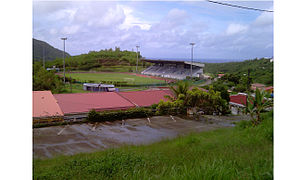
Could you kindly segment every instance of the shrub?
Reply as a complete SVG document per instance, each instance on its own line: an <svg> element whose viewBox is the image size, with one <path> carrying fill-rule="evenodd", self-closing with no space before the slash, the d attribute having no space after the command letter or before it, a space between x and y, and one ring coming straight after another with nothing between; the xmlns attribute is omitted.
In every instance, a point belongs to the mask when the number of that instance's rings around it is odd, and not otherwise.
<svg viewBox="0 0 300 180"><path fill-rule="evenodd" d="M173 103L169 101L166 101L166 102L162 100L161 99L157 107L156 115L165 115L170 114L171 107L172 109L173 107Z"/></svg>
<svg viewBox="0 0 300 180"><path fill-rule="evenodd" d="M94 109L92 110L88 113L88 119L87 117L88 121L91 121L95 122L100 118L99 113L97 113Z"/></svg>
<svg viewBox="0 0 300 180"><path fill-rule="evenodd" d="M147 117L153 115L152 110L144 108L133 108L135 109L131 109L124 111L120 110L116 111L112 111L96 112L95 110L91 110L88 114L88 121L96 122L100 122L109 121L126 119L133 118L140 118Z"/></svg>

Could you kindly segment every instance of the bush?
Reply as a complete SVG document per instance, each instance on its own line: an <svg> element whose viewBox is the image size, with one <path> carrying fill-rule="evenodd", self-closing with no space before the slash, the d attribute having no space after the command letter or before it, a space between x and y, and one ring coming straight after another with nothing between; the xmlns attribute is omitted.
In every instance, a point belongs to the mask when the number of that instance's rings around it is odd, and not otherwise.
<svg viewBox="0 0 300 180"><path fill-rule="evenodd" d="M88 121L91 121L96 122L100 117L99 112L98 114L95 110L91 110L88 114L88 119L87 117Z"/></svg>
<svg viewBox="0 0 300 180"><path fill-rule="evenodd" d="M144 108L133 108L135 109L131 109L124 111L120 110L116 111L112 111L96 112L95 110L91 110L88 114L88 121L97 122L111 121L118 120L133 118L140 118L147 117L153 115L152 110Z"/></svg>
<svg viewBox="0 0 300 180"><path fill-rule="evenodd" d="M177 100L173 102L168 101L164 102L166 101L161 100L157 106L156 109L156 115L169 115L169 114L173 115L182 114L186 114L186 108L183 107L183 101L181 100Z"/></svg>

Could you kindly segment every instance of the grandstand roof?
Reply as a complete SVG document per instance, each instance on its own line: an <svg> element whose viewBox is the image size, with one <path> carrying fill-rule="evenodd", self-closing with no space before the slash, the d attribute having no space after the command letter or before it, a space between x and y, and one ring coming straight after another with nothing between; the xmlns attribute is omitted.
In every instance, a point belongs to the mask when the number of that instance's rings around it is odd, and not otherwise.
<svg viewBox="0 0 300 180"><path fill-rule="evenodd" d="M147 91L143 91L125 92L119 92L120 95L134 104L138 106L144 107L159 103L160 100L168 100L163 96L167 95L171 95L171 92L168 90L151 90Z"/></svg>
<svg viewBox="0 0 300 180"><path fill-rule="evenodd" d="M40 117L59 116L63 116L64 114L58 104L56 100L52 94L51 91L33 91L33 117Z"/></svg>
<svg viewBox="0 0 300 180"><path fill-rule="evenodd" d="M96 111L110 110L129 109L127 108L135 107L135 105L122 97L118 94L114 92L99 92L95 93L87 93L65 94L56 94L54 95L58 102L62 110L65 114L73 114L84 113L88 112L93 109L98 110Z"/></svg>
<svg viewBox="0 0 300 180"><path fill-rule="evenodd" d="M202 67L206 66L205 65L201 63L197 62L190 63L192 62L188 61L180 61L176 60L178 61L174 60L152 60L144 59L146 60L142 60L144 61L152 63L161 63L176 64L189 64L189 65L191 64L195 66Z"/></svg>

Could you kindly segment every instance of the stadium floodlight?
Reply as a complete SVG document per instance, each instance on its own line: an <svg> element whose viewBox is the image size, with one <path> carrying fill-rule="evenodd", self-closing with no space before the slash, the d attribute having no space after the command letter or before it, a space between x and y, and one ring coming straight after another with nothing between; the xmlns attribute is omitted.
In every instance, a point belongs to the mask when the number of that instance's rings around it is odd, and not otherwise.
<svg viewBox="0 0 300 180"><path fill-rule="evenodd" d="M64 85L65 83L65 40L67 40L66 36L65 38L61 38L61 40L63 40L64 51L63 52L63 62L64 76Z"/></svg>
<svg viewBox="0 0 300 180"><path fill-rule="evenodd" d="M191 65L190 67L191 71L190 69L191 73L191 78L192 76L192 72L193 58L193 45L194 47L195 43L190 43L191 47L192 45L191 52Z"/></svg>
<svg viewBox="0 0 300 180"><path fill-rule="evenodd" d="M45 70L45 45L43 45L43 66Z"/></svg>
<svg viewBox="0 0 300 180"><path fill-rule="evenodd" d="M136 45L137 51L137 58L136 69L136 73L138 73L138 58L139 60L138 55L138 48L141 46Z"/></svg>

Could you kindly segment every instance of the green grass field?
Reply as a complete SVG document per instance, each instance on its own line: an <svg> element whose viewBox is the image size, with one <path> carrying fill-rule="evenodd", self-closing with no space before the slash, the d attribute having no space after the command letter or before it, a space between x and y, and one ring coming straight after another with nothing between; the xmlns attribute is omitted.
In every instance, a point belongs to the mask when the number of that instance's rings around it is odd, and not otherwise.
<svg viewBox="0 0 300 180"><path fill-rule="evenodd" d="M65 91L62 93L90 93L94 91L87 91L83 90L83 86L82 84L74 83L72 85L68 84L65 85ZM119 87L118 86L119 90L124 91L124 90L129 91L140 91L148 89L145 87Z"/></svg>
<svg viewBox="0 0 300 180"><path fill-rule="evenodd" d="M82 82L94 81L95 83L99 83L102 81L125 81L129 83L127 84L147 84L164 83L164 81L150 78L136 76L123 73L66 73L66 77L70 77L79 81Z"/></svg>
<svg viewBox="0 0 300 180"><path fill-rule="evenodd" d="M33 179L203 179L207 180L214 179L273 179L273 114L269 113L264 115L262 124L256 127L249 126L249 122L241 122L236 128L227 128L206 132L192 134L171 140L167 140L149 145L131 146L125 146L121 148L91 153L85 153L72 156L62 156L51 159L39 160L34 160L33 175Z"/></svg>

